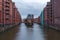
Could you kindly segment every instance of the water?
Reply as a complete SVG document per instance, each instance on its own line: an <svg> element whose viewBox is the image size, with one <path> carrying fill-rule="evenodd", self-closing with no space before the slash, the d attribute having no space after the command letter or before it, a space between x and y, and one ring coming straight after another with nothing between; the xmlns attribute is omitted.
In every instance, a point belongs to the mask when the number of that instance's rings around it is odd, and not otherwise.
<svg viewBox="0 0 60 40"><path fill-rule="evenodd" d="M27 28L27 27L23 22L20 26L16 26L16 27L9 30L5 32L0 34L0 40L44 40L44 38L43 31L41 30L39 25L38 24L34 24L33 27L34 28Z"/></svg>
<svg viewBox="0 0 60 40"><path fill-rule="evenodd" d="M46 40L60 40L60 31L50 28L48 29L46 29L45 32L46 36Z"/></svg>
<svg viewBox="0 0 60 40"><path fill-rule="evenodd" d="M42 31L44 30L40 28L41 26L37 24L34 23L33 28L27 28L27 27L23 22L22 24L13 28L9 29L9 30L2 33L0 33L0 40L59 40L60 38L60 32L52 29L51 28L47 29L44 31Z"/></svg>

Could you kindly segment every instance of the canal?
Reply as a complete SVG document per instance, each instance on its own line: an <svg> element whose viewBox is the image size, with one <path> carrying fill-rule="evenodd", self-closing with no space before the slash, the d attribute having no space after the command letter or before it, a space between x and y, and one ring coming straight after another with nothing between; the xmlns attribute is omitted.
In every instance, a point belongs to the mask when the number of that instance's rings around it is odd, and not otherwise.
<svg viewBox="0 0 60 40"><path fill-rule="evenodd" d="M0 40L59 40L60 38L60 32L52 29L51 28L47 29L44 31L43 30L45 29L41 29L41 26L37 24L34 23L33 28L32 27L28 28L23 22L22 24L13 28L9 29L9 30L2 33L0 33Z"/></svg>

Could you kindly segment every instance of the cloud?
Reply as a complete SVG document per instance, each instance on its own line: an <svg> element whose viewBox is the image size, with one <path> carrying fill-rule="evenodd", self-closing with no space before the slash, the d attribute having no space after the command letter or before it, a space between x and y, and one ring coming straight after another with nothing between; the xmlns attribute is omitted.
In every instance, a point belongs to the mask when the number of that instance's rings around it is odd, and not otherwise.
<svg viewBox="0 0 60 40"><path fill-rule="evenodd" d="M32 3L30 2L42 3L46 3L47 1L51 1L49 0L22 0L25 2Z"/></svg>
<svg viewBox="0 0 60 40"><path fill-rule="evenodd" d="M43 3L50 1L51 0L13 0L11 1L17 2L21 2L22 1L30 3L32 2Z"/></svg>
<svg viewBox="0 0 60 40"><path fill-rule="evenodd" d="M43 9L45 7L46 3L41 3L42 2L45 2L42 0L41 1L41 2L40 1L40 0L35 1L37 0L33 1L35 0L28 0L30 1L26 0L25 1L23 0L17 0L19 1L15 0L17 1L12 0L16 3L16 7L17 7L19 11L22 16L22 18L27 18L25 17L29 14L34 14L35 17L38 17ZM46 2L46 0L44 1ZM39 2L38 3L38 1L39 1Z"/></svg>
<svg viewBox="0 0 60 40"><path fill-rule="evenodd" d="M45 5L46 4L42 5L44 4L34 3L29 3L31 4L25 3L18 3L17 1L16 5L19 10L19 13L20 11L21 15L24 15L21 17L25 17L29 14L34 14L35 17L39 16Z"/></svg>

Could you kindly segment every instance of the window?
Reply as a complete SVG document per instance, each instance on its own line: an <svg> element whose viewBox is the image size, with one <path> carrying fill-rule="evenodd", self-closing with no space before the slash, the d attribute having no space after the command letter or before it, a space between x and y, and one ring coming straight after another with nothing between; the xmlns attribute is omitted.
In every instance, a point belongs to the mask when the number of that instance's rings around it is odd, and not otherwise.
<svg viewBox="0 0 60 40"><path fill-rule="evenodd" d="M6 15L9 15L9 13L6 13Z"/></svg>
<svg viewBox="0 0 60 40"><path fill-rule="evenodd" d="M9 18L6 18L6 20L9 20Z"/></svg>
<svg viewBox="0 0 60 40"><path fill-rule="evenodd" d="M6 0L9 1L11 0Z"/></svg>
<svg viewBox="0 0 60 40"><path fill-rule="evenodd" d="M11 11L8 9L4 10L7 11Z"/></svg>

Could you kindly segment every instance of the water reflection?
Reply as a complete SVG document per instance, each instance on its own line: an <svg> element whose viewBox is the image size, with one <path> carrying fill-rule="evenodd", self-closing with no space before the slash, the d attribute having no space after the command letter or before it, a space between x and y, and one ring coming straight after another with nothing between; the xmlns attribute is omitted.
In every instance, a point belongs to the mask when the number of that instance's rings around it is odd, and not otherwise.
<svg viewBox="0 0 60 40"><path fill-rule="evenodd" d="M42 31L41 30L39 25L35 24L34 23L33 28L27 28L25 24L22 24L20 28L20 30L17 35L19 36L16 36L16 40L44 40L44 36Z"/></svg>
<svg viewBox="0 0 60 40"><path fill-rule="evenodd" d="M17 32L18 32L18 28L20 27L16 26L15 28L12 28L7 31L6 31L2 33L0 33L0 40L14 40L15 37Z"/></svg>
<svg viewBox="0 0 60 40"><path fill-rule="evenodd" d="M60 40L60 31L55 30L51 28L47 29L45 29L46 36L46 40Z"/></svg>
<svg viewBox="0 0 60 40"><path fill-rule="evenodd" d="M26 28L25 24L22 23L21 26L18 31L20 31L15 35L17 35L15 40L26 40L27 38L27 26Z"/></svg>
<svg viewBox="0 0 60 40"><path fill-rule="evenodd" d="M28 28L28 26L26 26L23 22L20 26L16 26L16 27L9 30L5 32L0 34L0 40L44 40L44 37L43 32L39 25L38 24L34 24L33 27L32 29L32 27Z"/></svg>
<svg viewBox="0 0 60 40"><path fill-rule="evenodd" d="M35 24L34 23L33 30L33 40L44 40L44 35L42 30L39 25Z"/></svg>
<svg viewBox="0 0 60 40"><path fill-rule="evenodd" d="M43 31L43 29L39 28L42 27L39 25L38 24L35 24L33 25L33 28L31 27L28 28L28 26L27 26L23 23L21 25L17 26L16 27L12 28L7 31L5 31L6 32L0 33L0 40L60 40L60 31L56 31L57 30L51 29L50 27L49 29L46 28L45 31ZM46 34L44 35L44 34ZM45 32L45 33L44 32ZM44 37L45 36L45 37Z"/></svg>

